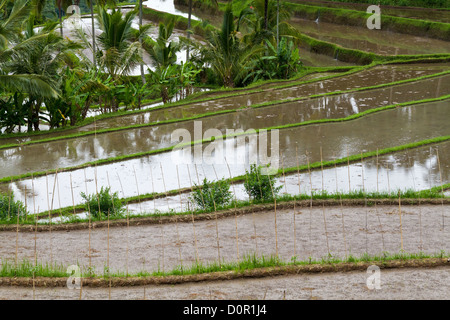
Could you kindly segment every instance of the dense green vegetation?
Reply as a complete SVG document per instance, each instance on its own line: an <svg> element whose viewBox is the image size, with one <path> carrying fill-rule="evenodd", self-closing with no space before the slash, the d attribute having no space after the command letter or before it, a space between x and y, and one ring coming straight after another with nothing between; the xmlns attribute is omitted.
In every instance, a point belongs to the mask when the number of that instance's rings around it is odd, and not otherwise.
<svg viewBox="0 0 450 320"><path fill-rule="evenodd" d="M81 195L85 202L85 210L91 214L95 218L99 219L113 217L122 217L124 212L124 206L122 202L119 198L117 192L113 193L110 191L111 187L101 187L100 191L91 195L87 195L82 192Z"/></svg>
<svg viewBox="0 0 450 320"><path fill-rule="evenodd" d="M336 2L353 3L372 4L378 5L403 6L415 7L432 8L450 8L450 4L449 0L326 0Z"/></svg>
<svg viewBox="0 0 450 320"><path fill-rule="evenodd" d="M202 185L200 187L195 184L195 189L192 193L190 199L195 205L203 210L214 211L225 206L229 204L229 203L232 198L232 194L230 190L230 182L224 179L213 182L214 181L209 181L205 178Z"/></svg>
<svg viewBox="0 0 450 320"><path fill-rule="evenodd" d="M189 275L228 271L233 271L237 273L261 268L318 265L321 266L333 265L335 268L342 264L370 263L375 264L393 262L404 262L413 260L436 259L448 258L449 253L443 250L429 254L423 252L413 253L402 251L395 253L384 252L378 255L371 255L367 253L361 254L359 257L351 254L345 257L341 257L330 255L317 259L311 257L301 261L297 256L293 256L290 260L284 260L274 255L268 256L252 254L247 254L239 259L239 261L230 262L224 261L215 261L204 263L197 261L190 266L177 266L173 270L165 271L159 270L151 272L144 270L132 274L122 271L110 272L106 265L103 274L87 266L79 266L81 270L81 277L86 278L104 278L104 279L129 277L131 279L135 278ZM68 278L67 266L55 263L55 264L44 263L37 261L30 261L26 259L16 262L10 261L3 259L1 262L0 277L19 278L48 277L46 278Z"/></svg>

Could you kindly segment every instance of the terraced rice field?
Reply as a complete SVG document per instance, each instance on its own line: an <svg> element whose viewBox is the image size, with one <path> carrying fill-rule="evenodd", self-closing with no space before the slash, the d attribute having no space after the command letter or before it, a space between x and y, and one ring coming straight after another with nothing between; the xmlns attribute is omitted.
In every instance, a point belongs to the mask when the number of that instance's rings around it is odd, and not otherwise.
<svg viewBox="0 0 450 320"><path fill-rule="evenodd" d="M294 17L292 24L307 36L350 50L359 50L376 56L371 63L358 65L303 48L300 52L316 66L331 66L325 62L334 61L342 67L321 70L286 81L274 81L250 88L204 92L186 100L115 115L99 116L78 127L35 134L0 135L0 193L12 193L26 205L30 215L24 223L11 221L0 224L1 261L0 299L79 299L146 299L411 299L449 299L448 285L438 291L449 275L447 260L450 250L450 80L450 41L350 26L304 20ZM245 191L246 171L264 143L256 133L268 133L267 155L276 166L275 186L281 188L278 200L255 204ZM232 196L238 203L207 212L200 210L193 204L190 192L204 180L232 179ZM94 194L102 187L110 187L126 204L126 213L118 218L95 220L83 204L82 193ZM67 266L79 266L86 286L82 291L66 290ZM382 290L368 290L366 283L368 265L382 266ZM402 14L411 17L448 22L441 11L426 13L418 9ZM182 139L173 132L182 132L196 143L181 150L173 149ZM184 14L186 7L169 5L168 13ZM196 18L204 19L210 14L196 10ZM35 264L43 266L37 276L32 271ZM391 61L382 60L396 55L403 55ZM390 8L392 14L402 15L396 8ZM245 270L238 276L232 270Z"/></svg>

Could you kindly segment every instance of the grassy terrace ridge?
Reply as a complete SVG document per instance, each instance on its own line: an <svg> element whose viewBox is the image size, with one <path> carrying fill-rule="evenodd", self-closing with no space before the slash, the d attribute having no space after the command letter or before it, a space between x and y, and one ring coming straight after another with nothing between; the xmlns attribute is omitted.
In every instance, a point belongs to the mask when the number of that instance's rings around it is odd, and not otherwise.
<svg viewBox="0 0 450 320"><path fill-rule="evenodd" d="M317 6L297 3L286 1L282 2L290 12L297 17L312 20L316 20L320 13L320 21L338 24L366 27L366 21L372 15L362 11L349 9L328 7L324 6ZM385 30L417 36L425 36L448 41L450 38L450 24L448 23L417 19L386 15L381 12L381 27ZM192 0L193 6L204 10L217 13L224 10L227 4L219 2L219 10L215 6L211 1L205 0ZM187 0L175 0L175 4L187 6Z"/></svg>
<svg viewBox="0 0 450 320"><path fill-rule="evenodd" d="M144 109L128 111L120 111L112 113L108 113L93 117L89 117L76 125L72 126L45 131L4 134L0 134L0 144L2 139L17 138L24 138L32 136L49 135L79 128L92 124L96 121L113 118L146 113L157 110L182 106L197 103L222 99L237 96L263 92L267 90L263 88L257 88L268 83L285 83L280 85L269 88L269 90L277 90L330 79L342 77L369 69L381 65L402 64L450 62L450 54L436 55L429 57L429 55L415 56L398 56L402 58L387 61L374 61L369 64L364 66L344 67L307 68L311 70L287 80L269 80L262 83L255 84L256 89L251 87L213 90L212 91L195 94L186 99L148 109ZM348 70L337 74L304 81L300 79L307 75L325 72L338 72L338 71ZM209 97L209 96L217 93L220 95ZM291 80L299 77L299 81ZM247 92L240 92L245 90Z"/></svg>
<svg viewBox="0 0 450 320"><path fill-rule="evenodd" d="M365 12L346 9L342 9L325 7L320 7L294 3L285 2L285 6L297 17L313 20L317 19L320 11L320 21L339 24L366 27L366 20L372 15ZM416 36L423 36L448 41L450 38L450 23L437 22L425 20L406 18L386 15L381 13L381 22L382 30L387 30L398 33L409 34Z"/></svg>
<svg viewBox="0 0 450 320"><path fill-rule="evenodd" d="M46 135L74 129L90 125L96 121L113 118L145 113L161 109L170 108L220 99L247 94L263 92L264 89L257 90L250 87L242 88L234 88L230 89L226 88L193 94L186 99L170 103L149 109L121 111L103 114L93 117L88 117L83 121L74 126L65 127L46 131L28 132L5 134L0 134L0 140L12 138L23 138L31 136ZM375 66L379 64L374 64L369 66L341 67L327 67L323 68L309 67L307 71L288 80L268 80L263 83L256 84L257 87L269 83L273 83L291 81L295 82L278 86L271 87L270 90L280 89L312 82L325 80L350 74L362 71L368 68ZM304 81L301 80L302 77L312 74L327 72L339 72L343 70L346 73L339 73L321 78ZM208 95L224 93L222 95L211 97ZM243 90L251 90L248 92L240 93ZM434 62L442 62L440 58ZM446 61L450 61L450 54ZM206 95L209 97L202 97Z"/></svg>
<svg viewBox="0 0 450 320"><path fill-rule="evenodd" d="M450 183L419 191L411 190L399 190L388 193L384 192L363 192L360 190L353 191L349 193L331 193L323 192L310 195L285 195L277 198L277 203L284 203L301 200L345 200L358 199L364 199L364 205L367 205L368 200L372 201L377 199L384 200L398 200L399 194L402 199L417 200L417 203L426 203L428 199L439 199L447 203L448 197L443 195L442 191L450 189ZM374 157L432 144L436 144L450 140L450 136L445 136L421 141L403 145L346 157L330 161L316 162L309 165L302 165L298 167L283 168L278 170L274 177L289 174L301 173L328 168L340 165L359 162L363 159L372 158ZM33 214L28 215L25 220L18 221L22 225L34 225L36 218L65 217L85 211L84 205L80 204L43 212L37 215ZM182 193L187 193L200 187L195 186L192 188L185 188L172 190L162 193L149 193L120 199L126 203L137 203L143 201L147 201L168 196L176 196ZM163 213L158 211L158 216L170 216L175 215L180 216L192 214L192 210L180 213L172 212ZM246 201L238 201L235 206L241 208L252 207L257 203ZM235 184L245 182L246 176L242 175L230 179L230 182ZM17 224L16 219L0 221L0 225L8 226L13 226ZM62 224L86 222L90 219L82 219L75 217L68 221ZM155 217L155 214L143 214L138 216L129 216L134 219L149 217ZM218 208L221 210L234 209L234 203L226 207ZM3 227L0 231L11 231L11 228ZM196 214L208 212L196 210ZM125 216L118 216L117 220L123 219ZM410 204L417 204L414 200ZM261 202L263 204L273 202ZM342 203L337 203L334 205L339 205Z"/></svg>
<svg viewBox="0 0 450 320"><path fill-rule="evenodd" d="M372 109L343 118L331 119L322 119L290 124L257 129L251 132L246 132L212 137L207 139L198 140L168 147L154 150L119 156L103 159L101 159L70 167L54 169L49 170L6 177L0 178L0 183L7 183L27 178L42 176L58 172L67 172L94 166L117 162L168 152L174 149L208 143L219 139L223 139L258 133L262 130L267 131L278 129L284 129L308 125L328 123L350 121L375 113L400 107L408 107L413 105L446 100L450 98L450 94L442 97L408 102ZM450 136L444 136L405 145L398 147L388 148L390 151L384 153L390 153L397 149L401 150L418 146L450 140Z"/></svg>
<svg viewBox="0 0 450 320"><path fill-rule="evenodd" d="M134 125L89 131L54 137L28 141L20 143L0 145L0 150L18 147L61 140L73 139L81 137L134 129L149 127L195 120L213 116L236 112L239 110L247 108L243 106L235 109L212 112L182 118L178 118ZM422 76L415 78L408 79L366 87L352 89L348 90L331 92L295 98L280 100L275 100L253 105L250 107L254 108L258 108L299 101L310 99L343 94L377 89L385 87L398 85L423 80L450 74L450 70L428 75ZM316 121L326 121L330 119L322 119L320 120L310 120L316 123L320 123ZM153 110L158 109L156 106ZM444 99L448 98L444 95ZM311 121L307 121L304 123L308 123ZM293 124L296 126L299 124Z"/></svg>
<svg viewBox="0 0 450 320"><path fill-rule="evenodd" d="M358 257L351 254L344 258L335 257L331 255L318 259L311 258L304 260L300 260L294 255L289 262L274 255L268 256L252 254L247 254L236 262L216 261L205 263L198 261L188 266L179 265L169 271L157 271L151 272L144 270L131 274L124 271L111 271L105 266L103 273L96 273L95 269L79 265L83 286L105 287L114 286L161 284L172 284L204 281L227 280L250 277L257 278L269 276L305 273L344 272L359 270L366 270L369 265L376 265L384 269L412 267L436 267L449 265L447 252L442 250L433 254L427 254L422 252L412 253L401 251L397 253L384 252L377 255L362 254ZM68 276L67 266L56 263L52 264L35 261L23 260L17 263L3 259L0 271L0 286L10 286L65 287ZM204 275L207 277L191 277Z"/></svg>

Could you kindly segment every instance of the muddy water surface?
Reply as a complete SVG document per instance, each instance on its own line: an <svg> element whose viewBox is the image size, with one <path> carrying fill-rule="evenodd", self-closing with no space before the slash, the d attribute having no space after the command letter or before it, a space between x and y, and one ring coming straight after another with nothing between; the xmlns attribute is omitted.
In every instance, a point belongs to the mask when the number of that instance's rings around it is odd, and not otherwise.
<svg viewBox="0 0 450 320"><path fill-rule="evenodd" d="M82 299L101 300L113 299L122 300L126 299L141 300L209 300L213 299L226 300L320 300L349 299L365 300L408 299L447 300L450 295L450 289L442 283L450 282L450 271L448 267L440 267L431 269L410 269L382 270L381 277L382 277L381 290L369 290L367 286L368 273L364 272L333 273L269 277L260 279L252 279L225 281L215 281L204 283L192 283L173 286L169 285L111 288L97 288L83 287ZM80 296L79 290L69 290L65 288L36 288L33 296L33 288L0 287L0 299L28 300L33 299L57 299L78 300Z"/></svg>
<svg viewBox="0 0 450 320"><path fill-rule="evenodd" d="M109 186L122 197L154 192L161 192L178 188L177 165L178 167L181 187L189 187L206 176L211 180L230 176L225 160L226 156L232 176L242 175L254 160L262 161L265 151L252 141L237 144L238 139L227 139L222 144L204 145L200 154L193 150L182 150L134 159L70 172L61 172L56 176L52 174L47 177L34 178L35 199L31 198L32 180L28 179L13 183L13 189L18 199L22 199L27 193L29 208L34 201L41 211L62 206L70 206L72 202L70 179L72 176L75 204L81 203L80 192L86 192L85 179L84 175L86 171L88 193L96 192L95 181L99 186ZM279 146L279 159L272 158L274 164L278 163L279 167L292 167L297 165L297 154L299 164L306 165L308 157L311 163L320 161L320 150L321 146L324 161L364 152L396 146L439 136L449 135L448 118L448 101L420 105L386 111L348 122L308 126L279 130L279 144L274 144L273 147ZM431 160L430 168L433 172L433 186L437 184L436 172L437 158L432 154L431 159L424 162L425 167L415 173L417 181ZM447 147L441 156L443 180L448 179ZM397 184L392 177L390 181L392 191L397 186L401 188L411 187L411 182ZM398 170L392 166L398 161L386 160L390 165L390 174L395 175ZM351 178L352 191L362 181L357 178ZM416 188L427 187L422 183L417 182ZM361 174L360 168L355 167L355 175ZM380 189L383 184L385 191L387 181L380 182ZM416 164L415 159L420 156L411 156L411 161ZM47 203L47 184L50 198ZM270 133L268 139L277 138ZM373 169L372 174L369 185L373 183ZM341 176L347 177L343 169ZM379 174L387 178L387 173ZM332 192L335 184L331 183ZM370 174L365 172L366 179ZM5 183L2 188L8 188ZM399 161L403 165L407 162ZM371 131L367 128L376 128ZM261 158L257 157L259 151ZM20 161L16 159L17 166ZM427 181L425 176L422 181Z"/></svg>
<svg viewBox="0 0 450 320"><path fill-rule="evenodd" d="M109 264L112 271L124 271L128 268L129 272L134 273L141 271L171 270L181 264L188 266L194 262L198 251L198 258L204 263L218 260L219 255L225 261L236 261L238 249L240 257L253 253L268 256L278 253L280 258L289 261L294 254L301 260L320 259L329 253L338 258L350 253L358 257L366 252L372 255L381 254L384 250L396 254L402 247L407 252L416 252L435 253L442 249L448 251L450 242L449 223L450 207L438 205L402 206L401 225L398 203L391 206L351 207L301 207L294 213L293 209L277 210L276 221L274 211L262 212L217 220L217 228L219 236L219 251L217 247L216 222L213 215L209 221L195 221L195 237L192 223L152 225L112 228L108 232L107 228L91 230L91 264L100 275L108 261L108 243L109 245ZM67 265L78 264L84 267L89 265L89 229L66 232L57 231L38 233L36 237L36 252L39 261ZM34 233L0 232L0 256L4 259L15 259L17 235L17 245L18 259L34 260ZM236 242L236 224L237 226L238 242ZM344 229L341 217L344 216ZM447 222L443 228L443 219Z"/></svg>
<svg viewBox="0 0 450 320"><path fill-rule="evenodd" d="M441 40L415 36L407 34L400 34L392 32L380 30L371 30L366 28L353 26L334 24L319 21L319 24L313 21L294 18L291 20L291 24L303 33L307 35L320 40L338 44L344 47L383 55L418 54L427 54L446 53L450 52L450 42Z"/></svg>

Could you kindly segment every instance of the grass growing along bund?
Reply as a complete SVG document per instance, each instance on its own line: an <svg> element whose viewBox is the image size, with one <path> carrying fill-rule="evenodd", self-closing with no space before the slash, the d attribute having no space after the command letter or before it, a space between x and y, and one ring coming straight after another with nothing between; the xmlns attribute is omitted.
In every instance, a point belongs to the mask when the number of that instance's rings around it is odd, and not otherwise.
<svg viewBox="0 0 450 320"><path fill-rule="evenodd" d="M291 257L290 261L284 260L274 255L268 256L252 254L248 254L240 258L238 262L215 261L207 263L203 263L198 261L189 266L182 267L178 266L171 270L164 272L160 270L152 272L144 270L131 274L121 271L111 271L105 266L103 274L97 272L94 268L90 269L84 266L79 266L83 280L92 279L108 280L113 279L127 278L138 282L147 278L163 278L173 276L183 276L209 274L213 274L208 280L214 280L214 274L220 272L232 272L236 275L245 276L245 272L253 271L268 268L274 268L274 270L266 270L261 276L281 275L284 269L299 267L297 271L311 272L316 273L321 271L342 271L360 269L366 269L368 264L384 267L393 267L416 266L425 267L436 266L441 260L449 257L449 253L442 250L433 254L427 254L422 252L410 253L403 251L396 253L385 252L375 255L363 254L357 257L350 254L344 258L336 257L331 254L320 259L312 259L300 260L295 256ZM55 263L54 264L32 261L25 259L17 263L2 259L0 270L0 285L2 285L2 278L44 278L48 280L61 278L66 279L69 275L67 271L67 266ZM312 270L305 267L311 266L316 268ZM179 277L177 283L184 282ZM65 286L67 282L61 282L60 285ZM104 285L109 285L106 281ZM275 271L274 275L271 271Z"/></svg>
<svg viewBox="0 0 450 320"><path fill-rule="evenodd" d="M177 147L185 147L208 143L218 139L225 139L250 134L247 132L243 132L229 135L215 136L211 138L188 142L187 143L149 151L97 160L71 167L62 168L39 172L29 173L13 176L0 178L0 183L7 183L18 180L27 178L43 176L47 174L51 174L57 172L67 172L85 168L91 166L101 165L111 163L153 155L171 151ZM400 107L407 107L412 105L445 100L450 98L450 94L441 97L408 102L372 109L343 118L331 119L322 119L290 124L258 129L254 130L253 134L258 133L262 130L268 130L282 129L315 124L350 121L370 114ZM428 144L446 141L450 138L450 136L443 136L396 147L385 149L384 153L378 153L383 154L420 146ZM344 158L339 160L336 164L344 163L348 158ZM372 152L369 157L374 156ZM349 161L354 161L352 157ZM336 160L329 164L334 164ZM369 153L365 152L364 155Z"/></svg>

